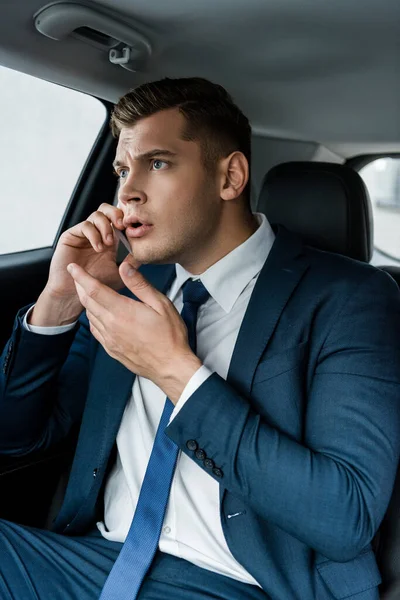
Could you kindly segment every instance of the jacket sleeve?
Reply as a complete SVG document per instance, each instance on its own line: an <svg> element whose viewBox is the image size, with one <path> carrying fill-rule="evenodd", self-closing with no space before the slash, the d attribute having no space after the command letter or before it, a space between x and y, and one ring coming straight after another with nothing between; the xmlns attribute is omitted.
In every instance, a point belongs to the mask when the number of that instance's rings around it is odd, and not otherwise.
<svg viewBox="0 0 400 600"><path fill-rule="evenodd" d="M185 404L166 430L167 435L191 458L196 459L186 445L189 440L195 440L222 472L219 477L198 461L200 467L262 518L272 522L310 547L335 561L351 560L371 541L379 526L388 505L394 482L400 449L400 294L392 278L376 270L369 274L341 303L341 311L332 318L332 326L320 352L308 394L303 439L300 443L273 427L251 408L250 402L215 373L201 385ZM268 380L265 384L265 402L268 403ZM282 403L286 394L291 390L282 390Z"/></svg>
<svg viewBox="0 0 400 600"><path fill-rule="evenodd" d="M46 449L66 436L73 425L80 420L83 412L89 381L91 343L95 339L91 336L85 312L73 329L64 333L49 336L31 332L23 327L23 318L30 305L20 310L15 320L11 337L7 343L0 358L0 454L21 455L34 451Z"/></svg>

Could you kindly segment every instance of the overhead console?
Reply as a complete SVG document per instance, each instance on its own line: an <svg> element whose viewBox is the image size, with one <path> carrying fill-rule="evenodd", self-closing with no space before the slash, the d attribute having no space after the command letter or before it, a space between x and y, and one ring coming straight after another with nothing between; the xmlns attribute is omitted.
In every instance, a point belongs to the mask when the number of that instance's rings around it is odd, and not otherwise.
<svg viewBox="0 0 400 600"><path fill-rule="evenodd" d="M71 36L95 47L100 51L107 52L110 63L117 65L134 72L144 70L152 52L150 42L140 33L128 25L100 10L82 4L70 2L62 2L44 6L34 16L34 21L37 31L43 35L54 40L61 41Z"/></svg>

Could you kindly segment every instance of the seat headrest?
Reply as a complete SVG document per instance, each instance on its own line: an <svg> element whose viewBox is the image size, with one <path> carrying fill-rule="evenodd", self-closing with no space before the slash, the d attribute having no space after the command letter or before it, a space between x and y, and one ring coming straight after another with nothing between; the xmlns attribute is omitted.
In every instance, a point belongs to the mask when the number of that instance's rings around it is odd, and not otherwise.
<svg viewBox="0 0 400 600"><path fill-rule="evenodd" d="M268 172L264 180L257 209L266 215L271 224L279 224L300 235L306 244L324 250L339 253L358 260L369 262L372 255L373 237L372 210L369 195L362 178L351 168L333 163L311 162L290 162L276 166Z"/></svg>

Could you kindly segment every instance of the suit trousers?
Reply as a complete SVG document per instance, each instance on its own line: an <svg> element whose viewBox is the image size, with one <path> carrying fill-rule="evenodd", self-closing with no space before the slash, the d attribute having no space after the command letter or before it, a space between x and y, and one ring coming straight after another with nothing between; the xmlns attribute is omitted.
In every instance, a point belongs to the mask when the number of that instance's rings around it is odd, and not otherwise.
<svg viewBox="0 0 400 600"><path fill-rule="evenodd" d="M98 600L103 585L122 547L121 543L107 541L96 528L84 536L68 536L32 527L24 526L0 519L0 600ZM158 551L140 590L138 600L265 600L269 597L257 586L246 584L199 567L183 559Z"/></svg>

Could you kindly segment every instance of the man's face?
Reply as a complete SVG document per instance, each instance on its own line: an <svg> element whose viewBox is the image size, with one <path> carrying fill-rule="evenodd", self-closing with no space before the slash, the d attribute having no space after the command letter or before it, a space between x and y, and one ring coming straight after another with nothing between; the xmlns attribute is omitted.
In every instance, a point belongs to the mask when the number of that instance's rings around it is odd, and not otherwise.
<svg viewBox="0 0 400 600"><path fill-rule="evenodd" d="M150 226L138 229L127 228L126 232L134 256L140 263L179 263L187 268L199 264L202 255L212 243L218 226L222 202L219 193L217 173L207 173L204 167L199 143L181 140L186 121L177 109L168 109L141 120L133 126L121 129L116 155L115 168L120 178L120 185L118 194L119 206L124 213L124 221L128 221L133 217Z"/></svg>

